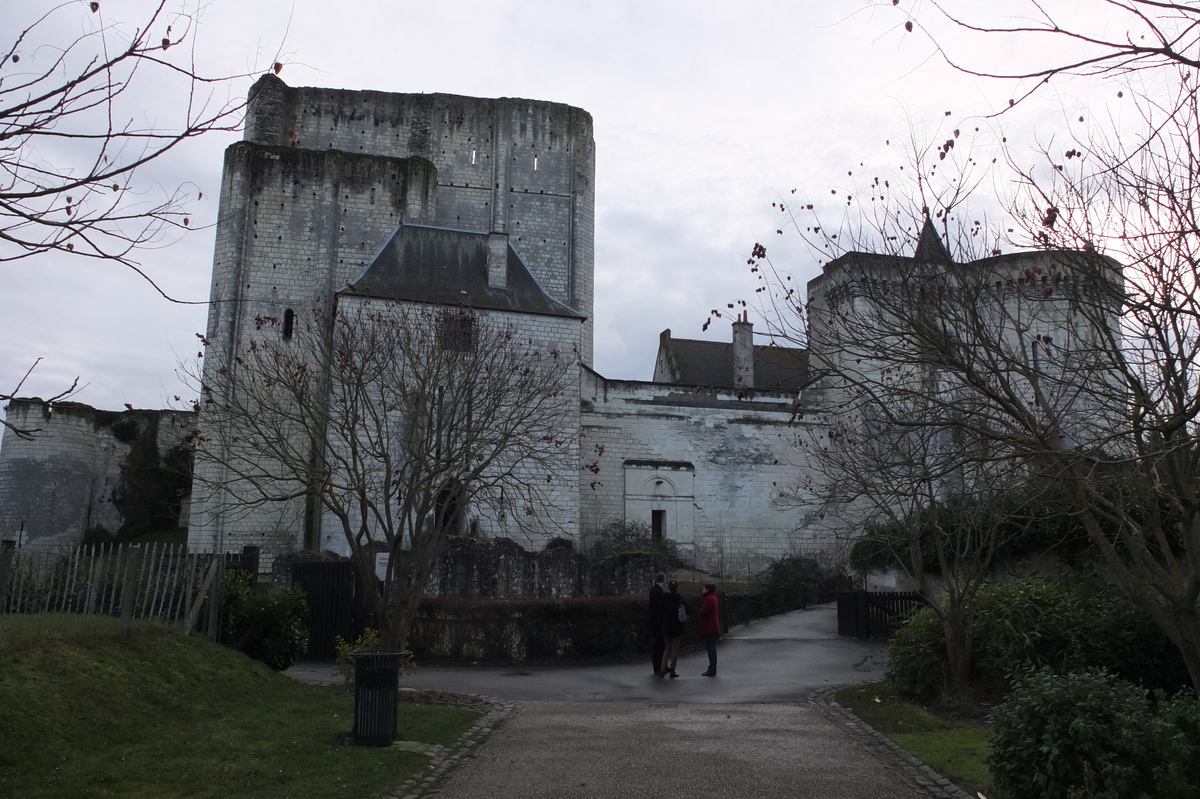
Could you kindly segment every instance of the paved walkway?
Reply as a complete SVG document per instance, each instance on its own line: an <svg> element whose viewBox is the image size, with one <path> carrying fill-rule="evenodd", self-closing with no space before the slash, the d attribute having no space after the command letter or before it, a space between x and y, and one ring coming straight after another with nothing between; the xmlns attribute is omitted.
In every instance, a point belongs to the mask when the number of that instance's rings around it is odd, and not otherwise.
<svg viewBox="0 0 1200 799"><path fill-rule="evenodd" d="M421 781L400 786L394 797L460 799L611 797L615 799L660 799L664 794L689 799L756 797L767 799L918 799L967 796L832 703L832 687L882 678L886 645L837 637L835 608L823 606L755 623L728 636L720 649L718 678L699 677L708 663L703 651L680 659L678 680L654 678L647 662L597 666L527 667L426 667L402 680L406 687L487 696L493 711ZM301 664L288 672L299 680L326 681L334 677L327 666Z"/></svg>

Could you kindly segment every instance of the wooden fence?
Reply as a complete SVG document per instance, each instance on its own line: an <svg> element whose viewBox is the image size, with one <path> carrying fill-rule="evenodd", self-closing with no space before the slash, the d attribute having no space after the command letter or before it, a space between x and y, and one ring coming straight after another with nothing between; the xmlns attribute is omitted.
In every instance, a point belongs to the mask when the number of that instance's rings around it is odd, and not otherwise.
<svg viewBox="0 0 1200 799"><path fill-rule="evenodd" d="M204 611L217 606L204 600L219 591L221 573L227 568L243 568L257 575L258 549L250 546L240 554L217 558L211 553L188 552L185 547L166 544L128 545L107 544L70 549L16 548L13 541L1 541L0 546L0 614L59 613L95 614L120 616L124 628L134 619L157 619L171 623L183 623L190 632Z"/></svg>
<svg viewBox="0 0 1200 799"><path fill-rule="evenodd" d="M872 592L859 590L839 593L837 597L838 623L838 635L861 638L888 637L893 629L919 607L925 604L925 600L919 592Z"/></svg>

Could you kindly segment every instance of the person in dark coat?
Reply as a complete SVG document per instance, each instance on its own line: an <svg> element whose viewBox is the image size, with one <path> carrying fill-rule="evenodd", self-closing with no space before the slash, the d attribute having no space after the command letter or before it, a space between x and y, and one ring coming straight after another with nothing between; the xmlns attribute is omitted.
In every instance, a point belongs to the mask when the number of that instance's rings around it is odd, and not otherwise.
<svg viewBox="0 0 1200 799"><path fill-rule="evenodd" d="M661 676L662 661L665 645L662 630L662 603L665 592L664 588L665 576L664 572L658 572L655 576L655 581L649 592L649 597L647 621L647 629L651 645L652 664L655 676Z"/></svg>
<svg viewBox="0 0 1200 799"><path fill-rule="evenodd" d="M669 676L673 679L678 676L675 670L683 634L687 608L686 603L678 591L677 582L673 580L668 583L667 591L663 597L661 623L665 646L659 677ZM680 613L681 608L685 614Z"/></svg>
<svg viewBox="0 0 1200 799"><path fill-rule="evenodd" d="M715 677L717 672L717 656L716 647L717 639L720 633L719 608L719 602L716 595L716 585L711 583L703 586L702 593L703 597L699 608L700 632L704 637L709 663L708 669L701 676Z"/></svg>

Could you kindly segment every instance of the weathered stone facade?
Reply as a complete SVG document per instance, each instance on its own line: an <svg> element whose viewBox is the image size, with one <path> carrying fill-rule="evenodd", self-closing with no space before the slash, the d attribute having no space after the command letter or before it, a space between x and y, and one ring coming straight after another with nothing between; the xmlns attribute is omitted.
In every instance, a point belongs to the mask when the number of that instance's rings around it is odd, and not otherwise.
<svg viewBox="0 0 1200 799"><path fill-rule="evenodd" d="M121 412L100 411L78 403L57 403L51 406L38 400L18 399L8 404L7 419L13 426L39 431L30 438L19 437L6 430L0 455L0 537L24 544L102 542L117 537L124 539L144 532L187 526L191 459L187 437L194 428L194 415L187 412L130 410Z"/></svg>
<svg viewBox="0 0 1200 799"><path fill-rule="evenodd" d="M756 346L748 319L735 322L731 344L675 340L664 330L653 382L607 379L592 371L593 255L595 149L590 115L577 108L539 101L293 88L268 75L252 88L244 140L226 150L213 274L206 368L216 368L260 335L333 314L365 298L474 310L512 326L538 345L578 354L578 379L562 399L575 409L560 433L578 456L578 469L557 474L544 525L517 525L483 504L468 512L472 531L536 548L553 536L585 539L614 520L636 521L680 545L682 553L699 567L732 574L758 571L768 560L790 553L838 556L845 537L806 500L805 487L817 478L805 459L813 444L815 421L837 406L837 395L811 375L841 364L836 321L842 303L859 303L863 282L897 280L914 261L945 260L946 267L992 274L1013 314L1041 314L1029 324L1049 330L1073 324L1063 305L1041 301L1087 290L1085 285L1028 280L1054 253L1017 254L959 266L952 264L934 233L925 234L914 258L851 253L833 261L810 285L810 350ZM88 529L126 529L132 518L120 508L118 486L131 487L127 468L138 450L116 432L126 416L59 404L31 443L6 433L0 455L0 538L78 541ZM200 461L189 538L198 549L262 545L267 569L272 556L306 546L345 551L346 545L328 523L313 536L312 513L301 499L233 512L216 492L202 487L221 483L220 463ZM186 414L162 413L156 426L158 452L175 449L193 424ZM39 403L16 401L8 409L11 422L48 412ZM148 411L134 425L150 430Z"/></svg>

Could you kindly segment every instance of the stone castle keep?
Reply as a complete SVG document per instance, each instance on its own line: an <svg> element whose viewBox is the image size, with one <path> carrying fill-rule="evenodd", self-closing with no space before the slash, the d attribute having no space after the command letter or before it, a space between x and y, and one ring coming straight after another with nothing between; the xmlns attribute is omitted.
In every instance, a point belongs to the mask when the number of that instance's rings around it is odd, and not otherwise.
<svg viewBox="0 0 1200 799"><path fill-rule="evenodd" d="M571 106L527 100L294 88L267 74L251 90L243 139L226 150L206 337L211 350L236 353L263 334L262 319L279 320L281 338L296 324L365 298L410 305L476 309L513 327L545 346L579 353L577 386L566 400L573 410L561 436L573 442L579 469L557 477L552 529L518 528L481 508L465 509L469 529L488 537L511 537L528 548L540 548L552 534L584 538L616 519L643 522L703 569L744 573L784 554L840 554L833 532L795 492L808 471L796 438L813 435L809 424L833 400L810 381L809 362L830 362L837 354L756 345L748 321L734 322L730 343L681 340L664 331L651 381L610 380L593 371L595 145L590 114ZM8 407L9 421L44 431L31 441L6 434L0 454L0 538L63 543L134 531L122 507L133 507L130 465L166 473L188 425L178 412L107 413L68 403L49 408L38 400L16 400ZM228 514L218 493L202 488L221 481L220 464L198 460L192 495L156 504L160 527L188 526L190 547L200 550L260 545L268 557L306 547L345 552L340 530L327 529L297 500ZM847 285L841 258L808 286L815 307ZM1019 274L1021 254L988 267Z"/></svg>

